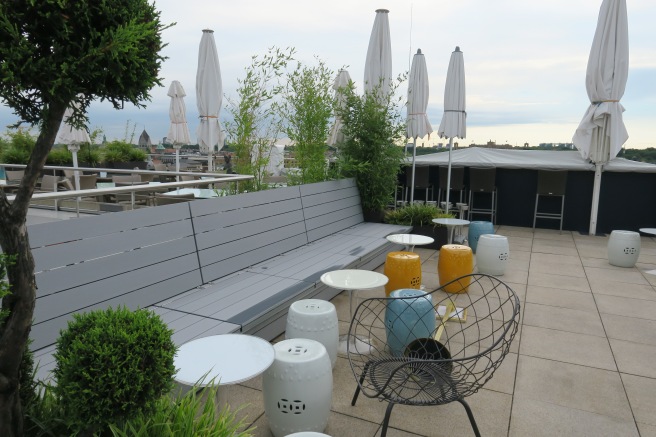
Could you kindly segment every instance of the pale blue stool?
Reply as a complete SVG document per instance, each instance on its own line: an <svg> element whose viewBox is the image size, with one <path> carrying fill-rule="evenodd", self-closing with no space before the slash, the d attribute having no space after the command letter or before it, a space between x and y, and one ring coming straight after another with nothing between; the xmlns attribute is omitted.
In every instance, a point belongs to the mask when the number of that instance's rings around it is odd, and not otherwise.
<svg viewBox="0 0 656 437"><path fill-rule="evenodd" d="M479 237L484 234L494 234L494 226L492 222L486 221L473 221L469 225L468 236L469 246L475 254L478 243Z"/></svg>
<svg viewBox="0 0 656 437"><path fill-rule="evenodd" d="M436 327L435 312L432 303L431 295L416 289L397 289L390 294L390 298L407 298L405 299L393 299L388 301L385 317L387 344L392 354L396 356L402 356L407 345L418 338L431 337Z"/></svg>

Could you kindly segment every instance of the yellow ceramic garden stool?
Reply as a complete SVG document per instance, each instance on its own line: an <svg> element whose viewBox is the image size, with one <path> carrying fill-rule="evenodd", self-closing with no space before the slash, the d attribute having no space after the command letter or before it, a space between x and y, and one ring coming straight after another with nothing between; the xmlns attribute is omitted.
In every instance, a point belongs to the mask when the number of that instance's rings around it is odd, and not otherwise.
<svg viewBox="0 0 656 437"><path fill-rule="evenodd" d="M462 245L451 244L442 246L439 253L438 268L438 273L441 287L458 278L472 273L474 264L472 251L470 247ZM464 293L468 291L471 278L466 278L448 285L445 289L446 292L453 293Z"/></svg>
<svg viewBox="0 0 656 437"><path fill-rule="evenodd" d="M422 281L421 272L421 264L420 257L417 253L401 251L387 253L384 269L384 274L389 280L385 287L386 296L389 296L391 292L399 289L408 288L419 289Z"/></svg>

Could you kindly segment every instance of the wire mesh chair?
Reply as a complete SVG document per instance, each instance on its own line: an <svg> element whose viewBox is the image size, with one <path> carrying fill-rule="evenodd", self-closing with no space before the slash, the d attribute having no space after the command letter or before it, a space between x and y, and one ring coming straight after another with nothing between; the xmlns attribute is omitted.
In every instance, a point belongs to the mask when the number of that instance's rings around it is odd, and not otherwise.
<svg viewBox="0 0 656 437"><path fill-rule="evenodd" d="M475 393L490 379L509 351L511 343L518 330L520 305L519 299L512 289L495 277L482 274L470 274L454 280L463 290L458 295L443 292L444 286L417 297L370 298L361 302L353 316L348 335L348 359L358 384L352 400L352 406L356 403L359 393L388 402L380 437L386 437L392 407L397 404L422 406L441 405L456 401L463 405L476 436L480 436L472 411L464 398ZM406 346L400 350L392 345L398 343L399 337ZM430 299L431 305L415 305L421 300ZM356 339L368 338L366 344ZM433 326L431 318L436 320Z"/></svg>

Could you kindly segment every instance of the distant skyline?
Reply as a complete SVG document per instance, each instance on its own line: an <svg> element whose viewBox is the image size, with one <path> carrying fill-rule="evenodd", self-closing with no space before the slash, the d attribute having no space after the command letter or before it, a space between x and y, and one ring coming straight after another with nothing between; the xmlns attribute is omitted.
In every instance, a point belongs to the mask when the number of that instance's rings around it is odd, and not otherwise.
<svg viewBox="0 0 656 437"><path fill-rule="evenodd" d="M408 71L412 55L420 48L426 57L430 86L428 116L435 131L442 117L444 84L450 54L458 45L464 53L467 95L467 136L460 144L495 142L515 145L569 142L589 103L585 88L585 70L602 0L523 2L516 0L441 2L430 0L401 1L334 0L326 4L297 0L225 2L186 0L183 8L175 0L156 0L155 4L162 14L163 23L178 22L163 33L166 60L160 73L163 85L151 90L152 101L141 111L129 105L119 112L106 103L93 102L89 113L91 129L102 128L108 140L123 139L128 121L136 126L135 143L144 127L155 144L168 132L170 99L166 94L172 80L180 80L187 94L185 101L192 142L195 142L198 113L196 106L195 83L198 50L203 28L213 29L221 66L224 96L220 119L228 119L227 100L236 97L237 80L243 76L252 56L264 54L268 47L296 47L298 61L315 66L315 55L336 72L344 66L361 91L367 46L377 8L389 9L394 76ZM630 136L625 148L656 147L656 0L629 0L627 4L629 24L630 70L625 94L621 101L625 108L624 119ZM5 104L0 106L0 124L3 128L17 120ZM430 139L418 139L418 145L442 142L434 131ZM404 97L407 93L407 82L398 90Z"/></svg>

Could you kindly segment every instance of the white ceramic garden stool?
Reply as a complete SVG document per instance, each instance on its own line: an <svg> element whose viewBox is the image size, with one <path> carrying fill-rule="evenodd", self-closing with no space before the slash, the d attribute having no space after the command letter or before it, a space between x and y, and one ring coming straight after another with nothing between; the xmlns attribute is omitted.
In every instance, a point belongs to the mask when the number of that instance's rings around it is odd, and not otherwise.
<svg viewBox="0 0 656 437"><path fill-rule="evenodd" d="M608 242L608 259L610 264L616 266L629 268L634 267L639 257L641 246L640 234L637 232L622 230L613 230L610 235Z"/></svg>
<svg viewBox="0 0 656 437"><path fill-rule="evenodd" d="M318 341L324 345L330 358L332 368L334 368L337 358L337 353L339 341L339 331L338 318L335 306L330 302L318 299L307 299L294 302L289 308L286 325L285 339L306 338Z"/></svg>
<svg viewBox="0 0 656 437"><path fill-rule="evenodd" d="M297 432L307 431L322 432L327 425L331 407L333 382L330 358L323 344L315 340L301 338L285 340L274 345L275 358L273 364L263 373L263 389L265 412L271 431L275 437L282 437Z"/></svg>
<svg viewBox="0 0 656 437"><path fill-rule="evenodd" d="M495 234L481 234L478 240L476 255L476 262L479 273L500 276L504 274L509 260L509 245L507 237Z"/></svg>

